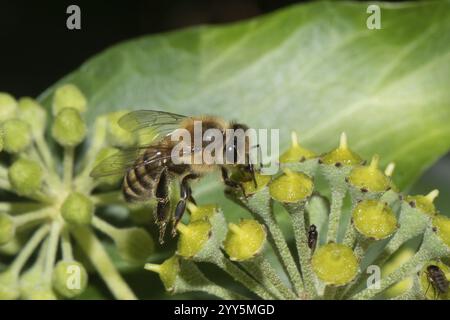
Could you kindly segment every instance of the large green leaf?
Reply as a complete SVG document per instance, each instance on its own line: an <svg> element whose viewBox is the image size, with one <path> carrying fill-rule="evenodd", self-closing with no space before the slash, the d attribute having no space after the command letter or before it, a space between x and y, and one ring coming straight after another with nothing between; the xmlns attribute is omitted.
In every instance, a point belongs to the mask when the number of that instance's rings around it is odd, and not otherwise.
<svg viewBox="0 0 450 320"><path fill-rule="evenodd" d="M282 145L289 143L288 132L294 129L299 131L306 145L320 152L334 146L341 131L347 131L354 149L366 157L379 152L384 162L394 161L398 164L397 183L403 187L408 185L450 147L450 1L419 3L381 4L382 30L369 30L366 26L366 3L321 2L291 7L263 17L225 26L205 26L159 35L144 37L117 45L96 56L59 82L72 82L80 86L90 100L89 121L105 112L126 108L154 108L189 114L214 114L241 121L255 127L281 128ZM54 86L41 95L41 99L48 103Z"/></svg>
<svg viewBox="0 0 450 320"><path fill-rule="evenodd" d="M117 45L96 56L43 93L40 98L49 107L53 89L62 83L71 82L79 86L88 97L90 106L87 116L90 123L100 114L120 109L158 109L187 114L212 114L246 123L253 127L281 129L281 146L286 147L289 142L289 131L297 130L306 146L321 153L335 146L340 132L347 131L353 149L366 157L379 152L384 164L391 161L397 162L396 181L400 187L407 187L428 167L450 148L450 1L420 3L381 4L382 30L369 30L366 26L367 4L346 2L317 2L288 8L263 17L224 26L203 26L165 34L144 37ZM200 201L217 201L227 208L230 215L231 203L224 200L217 178L210 177L194 189Z"/></svg>

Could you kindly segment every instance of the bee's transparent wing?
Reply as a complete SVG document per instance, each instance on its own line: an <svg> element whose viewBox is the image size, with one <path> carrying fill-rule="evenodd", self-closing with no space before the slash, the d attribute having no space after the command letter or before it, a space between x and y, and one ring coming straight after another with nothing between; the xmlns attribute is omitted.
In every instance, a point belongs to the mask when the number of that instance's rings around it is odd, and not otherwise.
<svg viewBox="0 0 450 320"><path fill-rule="evenodd" d="M90 174L91 177L96 178L107 176L116 175L123 175L126 171L128 169L132 167L140 156L144 149L136 147L137 148L130 148L118 151L112 155L106 158L94 167Z"/></svg>
<svg viewBox="0 0 450 320"><path fill-rule="evenodd" d="M142 147L137 147L120 150L112 155L103 160L91 170L90 176L94 178L117 175L124 175L129 169L149 164L153 162L170 158L167 154L160 152L166 147L160 146L140 146ZM146 154L145 161L142 156L145 152Z"/></svg>
<svg viewBox="0 0 450 320"><path fill-rule="evenodd" d="M171 133L180 127L181 122L188 117L186 116L168 112L153 110L136 110L128 113L119 119L118 123L121 128L131 132L136 132L142 130L149 130L159 137L165 136Z"/></svg>

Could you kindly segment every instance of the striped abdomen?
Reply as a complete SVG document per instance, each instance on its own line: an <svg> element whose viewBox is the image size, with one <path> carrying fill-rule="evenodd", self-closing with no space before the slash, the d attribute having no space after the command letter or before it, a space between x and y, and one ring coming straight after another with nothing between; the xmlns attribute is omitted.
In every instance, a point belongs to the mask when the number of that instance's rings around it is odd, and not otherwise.
<svg viewBox="0 0 450 320"><path fill-rule="evenodd" d="M156 153L155 149L149 149L137 160L134 167L130 168L124 176L123 185L123 193L126 200L131 202L148 200L154 197L154 193L158 183L160 175L164 167L167 166L167 161L160 160L152 161L146 164L145 162L149 159L154 159Z"/></svg>

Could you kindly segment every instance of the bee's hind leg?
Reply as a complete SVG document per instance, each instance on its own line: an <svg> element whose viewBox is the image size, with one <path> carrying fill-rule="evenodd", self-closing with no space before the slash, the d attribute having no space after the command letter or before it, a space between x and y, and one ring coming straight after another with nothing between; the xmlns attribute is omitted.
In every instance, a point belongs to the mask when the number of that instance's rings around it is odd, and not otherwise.
<svg viewBox="0 0 450 320"><path fill-rule="evenodd" d="M161 173L159 179L156 190L156 196L158 200L156 211L157 224L159 227L159 240L160 244L164 244L164 236L167 224L167 221L170 214L170 209L169 192L167 176L167 171L165 168Z"/></svg>
<svg viewBox="0 0 450 320"><path fill-rule="evenodd" d="M194 179L198 177L195 175L188 175L183 178L180 184L180 199L175 209L174 216L174 221L172 231L172 236L175 237L176 235L176 229L177 225L182 218L186 209L186 205L188 200L195 204L197 204L196 203L192 196L192 191L188 181L191 179Z"/></svg>

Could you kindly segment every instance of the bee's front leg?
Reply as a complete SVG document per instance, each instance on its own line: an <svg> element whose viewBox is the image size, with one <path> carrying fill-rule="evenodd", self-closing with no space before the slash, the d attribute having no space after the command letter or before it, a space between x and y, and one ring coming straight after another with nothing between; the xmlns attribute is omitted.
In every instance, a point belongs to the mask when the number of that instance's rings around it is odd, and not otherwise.
<svg viewBox="0 0 450 320"><path fill-rule="evenodd" d="M222 178L226 186L227 186L234 189L239 188L240 188L245 198L247 196L244 189L242 184L237 182L233 180L229 177L227 169L223 167L221 167Z"/></svg>

